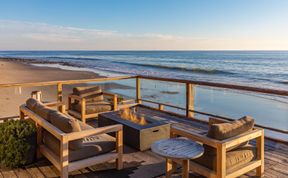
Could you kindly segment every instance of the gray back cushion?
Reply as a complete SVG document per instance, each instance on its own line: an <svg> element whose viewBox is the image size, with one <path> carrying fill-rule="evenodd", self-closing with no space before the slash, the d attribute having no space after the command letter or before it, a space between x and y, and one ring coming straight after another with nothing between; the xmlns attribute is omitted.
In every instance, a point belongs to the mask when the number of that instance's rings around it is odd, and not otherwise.
<svg viewBox="0 0 288 178"><path fill-rule="evenodd" d="M253 129L254 125L254 120L253 118L249 116L246 116L231 122L226 123L212 124L209 129L207 136L218 140L222 140L230 138L244 133Z"/></svg>
<svg viewBox="0 0 288 178"><path fill-rule="evenodd" d="M80 125L78 120L74 118L70 117L59 112L44 105L44 104L33 98L31 98L26 101L26 106L33 112L49 122L54 126L66 133L78 132L81 131ZM77 139L79 140L70 141L69 144L69 148L73 150L76 150L82 148L82 139Z"/></svg>
<svg viewBox="0 0 288 178"><path fill-rule="evenodd" d="M249 116L245 116L237 120L231 122L227 121L228 122L223 121L222 124L219 120L211 118L209 120L209 129L207 135L208 137L219 140L222 140L230 138L244 133L253 129L254 125L254 119ZM216 149L207 145L203 145L205 150L205 154L211 156L216 155ZM232 147L227 149L227 151L229 151L237 149L247 145L250 142L246 141L248 142L241 143Z"/></svg>
<svg viewBox="0 0 288 178"><path fill-rule="evenodd" d="M29 98L26 102L26 104L27 108L28 108L32 111L38 115L42 118L50 122L51 122L51 115L52 113L56 113L57 111L44 105L43 103L33 98Z"/></svg>
<svg viewBox="0 0 288 178"><path fill-rule="evenodd" d="M77 95L84 98L88 101L102 101L104 100L104 96L103 96L101 88L97 86L92 86L94 87L77 87L73 88L73 94L76 95Z"/></svg>
<svg viewBox="0 0 288 178"><path fill-rule="evenodd" d="M51 124L53 125L62 131L66 133L78 132L81 131L80 125L78 120L74 118L70 117L67 116L59 112L57 112L51 114ZM77 139L79 140L74 140L69 142L69 148L73 150L76 150L82 148L82 139Z"/></svg>

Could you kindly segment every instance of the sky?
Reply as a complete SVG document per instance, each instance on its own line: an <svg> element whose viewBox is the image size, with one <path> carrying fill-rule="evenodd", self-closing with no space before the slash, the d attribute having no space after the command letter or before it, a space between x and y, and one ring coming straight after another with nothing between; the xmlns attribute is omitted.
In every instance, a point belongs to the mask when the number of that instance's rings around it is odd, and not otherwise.
<svg viewBox="0 0 288 178"><path fill-rule="evenodd" d="M140 0L42 0L0 0L0 50L288 50L288 0Z"/></svg>

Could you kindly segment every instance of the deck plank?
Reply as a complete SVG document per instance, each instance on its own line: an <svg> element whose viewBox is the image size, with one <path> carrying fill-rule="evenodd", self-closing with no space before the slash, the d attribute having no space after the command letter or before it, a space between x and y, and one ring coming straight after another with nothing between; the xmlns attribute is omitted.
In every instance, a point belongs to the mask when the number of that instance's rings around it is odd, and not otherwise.
<svg viewBox="0 0 288 178"><path fill-rule="evenodd" d="M44 178L45 177L39 169L36 164L35 165L27 167L25 167L26 171L30 174L31 177L36 178Z"/></svg>
<svg viewBox="0 0 288 178"><path fill-rule="evenodd" d="M57 172L56 172L52 169L52 165L48 162L46 160L42 160L36 163L36 164L39 169L43 174L44 175L46 176L44 177L57 177L59 176Z"/></svg>
<svg viewBox="0 0 288 178"><path fill-rule="evenodd" d="M17 176L14 171L15 170L9 170L5 169L7 170L2 170L2 172L1 172L4 178L17 178Z"/></svg>
<svg viewBox="0 0 288 178"><path fill-rule="evenodd" d="M15 169L14 172L17 176L17 177L24 178L29 178L32 176L28 173L30 172L26 172L28 171L22 168L17 168L19 169Z"/></svg>

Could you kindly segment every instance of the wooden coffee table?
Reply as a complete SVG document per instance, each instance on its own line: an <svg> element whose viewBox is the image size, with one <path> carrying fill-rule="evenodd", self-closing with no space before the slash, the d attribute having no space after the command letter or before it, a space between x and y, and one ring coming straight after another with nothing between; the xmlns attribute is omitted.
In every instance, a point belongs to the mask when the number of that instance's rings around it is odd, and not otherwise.
<svg viewBox="0 0 288 178"><path fill-rule="evenodd" d="M202 145L192 140L182 137L178 137L180 138L172 138L158 141L154 143L151 147L152 151L161 156L165 157L166 159L166 177L171 177L171 176L173 172L173 159L183 160L182 161L182 177L184 178L188 178L189 176L189 160L198 158L203 155L204 151L204 149Z"/></svg>

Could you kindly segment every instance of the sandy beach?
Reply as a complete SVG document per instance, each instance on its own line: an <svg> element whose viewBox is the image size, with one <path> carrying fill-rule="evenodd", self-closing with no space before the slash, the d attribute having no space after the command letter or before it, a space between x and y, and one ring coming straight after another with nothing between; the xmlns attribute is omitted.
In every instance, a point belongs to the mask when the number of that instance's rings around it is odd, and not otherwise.
<svg viewBox="0 0 288 178"><path fill-rule="evenodd" d="M36 82L46 81L59 80L80 79L85 79L99 77L96 73L83 71L75 71L63 70L58 68L44 67L38 67L21 62L13 60L6 59L4 58L0 58L0 75L1 77L0 84L9 83L15 83Z"/></svg>
<svg viewBox="0 0 288 178"><path fill-rule="evenodd" d="M96 73L83 71L77 71L63 70L58 68L44 67L38 67L21 62L2 58L0 60L0 84L15 83L35 82L52 81L61 80L82 79L86 79L100 77ZM18 112L18 108L20 104L24 103L26 99L30 96L31 91L38 90L42 91L44 100L52 101L56 99L56 86L50 86L48 87L36 87L14 88L0 88L0 118L11 116L15 116L19 114ZM64 93L68 93L72 91L72 86L64 86Z"/></svg>

